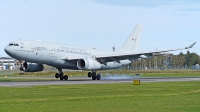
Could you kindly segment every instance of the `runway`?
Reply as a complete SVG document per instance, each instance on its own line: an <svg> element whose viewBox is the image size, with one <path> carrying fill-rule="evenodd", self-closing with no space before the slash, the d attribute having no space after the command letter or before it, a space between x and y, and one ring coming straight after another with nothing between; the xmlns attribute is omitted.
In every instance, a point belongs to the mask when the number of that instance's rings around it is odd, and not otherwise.
<svg viewBox="0 0 200 112"><path fill-rule="evenodd" d="M144 77L142 78L138 78L122 79L103 79L98 81L96 80L94 81L90 79L84 79L86 78L80 79L73 79L66 81L58 81L60 80L56 81L55 80L53 81L43 81L27 82L0 82L0 86L8 87L11 86L11 87L14 86L30 86L47 85L64 85L81 84L104 84L121 83L132 83L134 79L135 81L136 79L141 81L141 83L144 82L166 82L189 81L200 81L200 77L185 77L169 78L152 78Z"/></svg>

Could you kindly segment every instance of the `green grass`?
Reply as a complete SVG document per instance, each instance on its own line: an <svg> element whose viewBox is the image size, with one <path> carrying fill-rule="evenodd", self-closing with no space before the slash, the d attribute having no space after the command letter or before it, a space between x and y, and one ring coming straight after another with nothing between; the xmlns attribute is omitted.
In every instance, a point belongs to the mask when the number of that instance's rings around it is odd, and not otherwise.
<svg viewBox="0 0 200 112"><path fill-rule="evenodd" d="M104 84L70 85L60 85L44 86L22 87L0 87L0 109L2 112L9 111L7 112L13 111L24 112L22 111L35 112L50 112L59 112L64 111L73 112L77 111L82 112L127 112L134 111L147 112L151 111L153 112L157 111L170 112L183 112L187 111L192 112L200 112L200 82L198 81L196 82L176 82L154 83L142 83L141 85L123 84Z"/></svg>
<svg viewBox="0 0 200 112"><path fill-rule="evenodd" d="M15 75L13 74L17 73L17 71L0 71L0 76L9 75L10 76L11 75Z"/></svg>

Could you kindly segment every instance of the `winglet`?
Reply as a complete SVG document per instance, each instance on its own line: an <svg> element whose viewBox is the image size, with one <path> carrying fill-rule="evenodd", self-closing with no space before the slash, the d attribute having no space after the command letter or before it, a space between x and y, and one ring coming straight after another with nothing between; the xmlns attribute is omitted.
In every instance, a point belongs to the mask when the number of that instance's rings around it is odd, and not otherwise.
<svg viewBox="0 0 200 112"><path fill-rule="evenodd" d="M187 47L185 47L185 49L189 49L193 47L197 42L194 42L194 43Z"/></svg>

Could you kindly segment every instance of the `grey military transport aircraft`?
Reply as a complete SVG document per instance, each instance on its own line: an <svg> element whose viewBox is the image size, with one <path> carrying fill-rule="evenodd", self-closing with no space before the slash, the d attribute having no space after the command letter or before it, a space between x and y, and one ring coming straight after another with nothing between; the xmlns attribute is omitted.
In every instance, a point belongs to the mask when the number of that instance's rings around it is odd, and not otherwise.
<svg viewBox="0 0 200 112"><path fill-rule="evenodd" d="M38 72L43 70L43 64L46 64L57 68L59 72L55 74L55 77L60 79L61 80L68 80L68 76L63 74L62 69L83 70L91 71L92 72L88 72L88 77L92 78L94 80L98 80L102 79L100 74L96 74L96 71L101 70L105 70L114 69L122 66L127 65L140 58L150 58L155 55L165 52L181 50L192 48L196 43L196 42L191 45L190 46L178 49L163 50L159 51L157 50L149 52L137 52L137 49L141 35L142 27L141 25L137 25L132 32L120 50L116 52L101 51L96 49L91 49L80 47L76 47L63 44L53 43L49 43L40 41L24 40L19 40L11 42L5 48L5 52L10 56L14 58L19 60L23 60L23 62L20 68L20 70L24 71L25 72Z"/></svg>

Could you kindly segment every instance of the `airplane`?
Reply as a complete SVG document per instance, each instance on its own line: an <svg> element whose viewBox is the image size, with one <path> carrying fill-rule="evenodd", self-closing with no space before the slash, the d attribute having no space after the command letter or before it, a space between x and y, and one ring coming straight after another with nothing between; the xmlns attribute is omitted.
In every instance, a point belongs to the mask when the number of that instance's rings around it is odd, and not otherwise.
<svg viewBox="0 0 200 112"><path fill-rule="evenodd" d="M131 63L140 58L151 58L155 55L166 52L181 50L193 48L192 47L197 43L195 42L191 45L187 47L177 49L161 50L159 51L157 50L149 52L138 52L137 50L142 30L142 25L136 25L136 26L124 44L119 51L113 52L87 48L71 46L65 44L51 43L39 41L31 40L17 40L9 43L4 49L7 54L12 57L18 60L23 60L20 70L26 72L38 72L44 70L43 64L49 65L57 68L59 72L55 74L55 78L62 80L68 80L68 75L63 75L62 69L81 70L92 71L87 74L90 79L92 76L92 80L101 80L101 74L95 73L100 70L108 70L113 69L127 65Z"/></svg>

